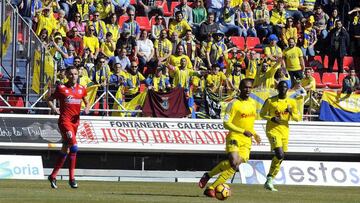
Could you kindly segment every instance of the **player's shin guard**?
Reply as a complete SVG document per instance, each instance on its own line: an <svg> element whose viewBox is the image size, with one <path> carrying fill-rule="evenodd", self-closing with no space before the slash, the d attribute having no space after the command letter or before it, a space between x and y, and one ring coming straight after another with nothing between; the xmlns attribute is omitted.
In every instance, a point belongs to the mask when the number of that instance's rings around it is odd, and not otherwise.
<svg viewBox="0 0 360 203"><path fill-rule="evenodd" d="M74 175L75 171L76 163L77 152L78 150L77 145L73 145L70 149L69 160L70 164L69 165L69 180L74 180L75 178L75 173Z"/></svg>
<svg viewBox="0 0 360 203"><path fill-rule="evenodd" d="M57 174L58 172L62 167L66 159L67 155L67 153L65 153L61 151L60 151L56 162L53 170L50 176L51 176L52 179L56 179Z"/></svg>
<svg viewBox="0 0 360 203"><path fill-rule="evenodd" d="M275 178L275 177L278 173L280 171L280 167L283 160L282 159L280 160L275 156L274 156L271 163L270 169L268 175L269 176Z"/></svg>
<svg viewBox="0 0 360 203"><path fill-rule="evenodd" d="M212 177L220 173L221 172L225 171L231 168L231 166L229 160L226 160L222 161L216 166L207 174L211 177Z"/></svg>
<svg viewBox="0 0 360 203"><path fill-rule="evenodd" d="M235 174L236 170L234 170L231 166L230 168L222 172L221 173L214 183L208 188L214 189L217 186L224 183Z"/></svg>

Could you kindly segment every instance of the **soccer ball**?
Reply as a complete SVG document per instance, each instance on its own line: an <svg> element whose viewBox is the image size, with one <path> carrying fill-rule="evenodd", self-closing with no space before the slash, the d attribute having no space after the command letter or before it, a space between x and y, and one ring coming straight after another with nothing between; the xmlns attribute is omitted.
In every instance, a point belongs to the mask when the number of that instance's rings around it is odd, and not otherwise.
<svg viewBox="0 0 360 203"><path fill-rule="evenodd" d="M215 197L219 200L225 200L229 197L231 196L231 190L229 185L225 184L222 184L218 185L215 189Z"/></svg>

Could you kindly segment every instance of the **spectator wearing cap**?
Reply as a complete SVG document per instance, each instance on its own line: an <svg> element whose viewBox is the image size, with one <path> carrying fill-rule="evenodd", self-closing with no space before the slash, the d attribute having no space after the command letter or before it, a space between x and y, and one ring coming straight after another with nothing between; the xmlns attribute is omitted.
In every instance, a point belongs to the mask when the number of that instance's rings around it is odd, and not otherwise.
<svg viewBox="0 0 360 203"><path fill-rule="evenodd" d="M260 0L258 5L254 12L254 16L255 20L254 19L255 27L256 31L257 29L257 33L261 41L264 39L262 38L268 37L271 33L272 35L272 27L270 23L270 13L267 7L266 0Z"/></svg>
<svg viewBox="0 0 360 203"><path fill-rule="evenodd" d="M208 8L208 13L214 13L215 18L215 22L218 22L222 11L222 9L224 5L224 0L207 0L206 2L207 10Z"/></svg>
<svg viewBox="0 0 360 203"><path fill-rule="evenodd" d="M194 2L194 6L192 10L192 14L193 20L192 27L194 31L194 34L195 36L199 34L200 30L200 27L201 23L205 22L207 18L207 12L205 6L204 8L204 4L203 0L197 0Z"/></svg>
<svg viewBox="0 0 360 203"><path fill-rule="evenodd" d="M119 26L117 21L117 17L115 13L111 13L109 16L110 22L106 24L106 28L108 33L109 31L112 35L112 42L113 40L116 44L117 41L120 37L121 31L120 26Z"/></svg>
<svg viewBox="0 0 360 203"><path fill-rule="evenodd" d="M180 0L180 4L175 7L174 10L174 14L176 14L177 11L181 11L183 15L183 19L187 21L190 26L192 26L193 20L192 8L187 5L188 0ZM173 16L175 17L177 16Z"/></svg>
<svg viewBox="0 0 360 203"><path fill-rule="evenodd" d="M78 28L76 27L72 27L70 31L67 34L67 36L64 43L65 47L69 48L70 44L74 48L76 55L81 56L83 55L83 38L82 40L80 33L79 35Z"/></svg>
<svg viewBox="0 0 360 203"><path fill-rule="evenodd" d="M40 9L39 8L37 15L36 13L36 18L34 21L36 22L37 20L36 34L39 36L42 29L46 29L48 32L50 36L56 28L56 19L51 15L49 15L53 12L51 12L49 7L44 7Z"/></svg>
<svg viewBox="0 0 360 203"><path fill-rule="evenodd" d="M172 53L173 46L171 42L167 38L167 31L164 29L163 29L160 34L160 35L159 39L156 39L154 43L155 57L158 63L158 65L163 64L165 63Z"/></svg>
<svg viewBox="0 0 360 203"><path fill-rule="evenodd" d="M169 34L172 35L175 31L178 35L180 39L181 38L184 36L185 36L187 30L191 30L191 28L187 21L183 18L183 14L182 11L177 11L175 14L175 20L171 21L169 25Z"/></svg>
<svg viewBox="0 0 360 203"><path fill-rule="evenodd" d="M155 72L150 69L153 69L154 67L154 62L155 60L153 56L154 56L154 47L153 42L149 39L148 38L148 34L146 30L142 30L141 33L140 38L141 39L137 40L137 53L139 61L138 68L138 69L140 72L145 74L144 71L144 67L147 66L148 70L150 70L150 72Z"/></svg>
<svg viewBox="0 0 360 203"><path fill-rule="evenodd" d="M100 46L98 38L94 35L95 31L95 30L94 26L88 26L87 34L83 37L84 46L85 50L87 48L89 48L90 52L90 58L95 59L97 56L99 52Z"/></svg>
<svg viewBox="0 0 360 203"><path fill-rule="evenodd" d="M242 34L242 29L238 26L235 24L235 20L236 14L238 11L239 7L235 7L235 8L230 7L230 0L224 0L224 6L221 10L219 18L219 25L220 31L224 33L225 34L234 33L234 35L239 36L243 35Z"/></svg>
<svg viewBox="0 0 360 203"><path fill-rule="evenodd" d="M122 32L120 37L117 41L116 45L116 49L124 49L127 51L127 55L129 58L130 59L137 60L137 46L135 38L131 36L131 33L129 29L127 29Z"/></svg>
<svg viewBox="0 0 360 203"><path fill-rule="evenodd" d="M113 39L112 34L111 32L107 32L106 35L105 41L101 43L101 49L100 49L102 54L108 58L109 58L114 55L115 47L116 49L115 42L111 39Z"/></svg>
<svg viewBox="0 0 360 203"><path fill-rule="evenodd" d="M283 66L284 68L285 66L289 73L292 83L293 84L295 84L295 79L300 79L300 81L303 77L303 71L305 67L305 65L302 50L298 47L297 47L294 39L290 38L289 41L289 47L284 50L283 57Z"/></svg>
<svg viewBox="0 0 360 203"><path fill-rule="evenodd" d="M61 69L65 69L64 59L68 58L69 57L68 54L66 47L64 46L61 34L58 32L56 33L55 34L54 39L52 45L53 45L51 49L50 48L50 52L53 56L58 68Z"/></svg>
<svg viewBox="0 0 360 203"><path fill-rule="evenodd" d="M130 0L112 0L112 4L115 6L115 10L117 14L122 15L126 13L126 10L130 4Z"/></svg>
<svg viewBox="0 0 360 203"><path fill-rule="evenodd" d="M96 4L96 11L99 12L100 16L98 17L102 20L105 20L111 13L115 13L115 8L111 1L112 0L103 0L103 1Z"/></svg>
<svg viewBox="0 0 360 203"><path fill-rule="evenodd" d="M171 84L169 78L165 75L163 73L165 70L163 66L160 66L156 68L155 75L152 77L148 77L145 82L148 87L149 90L153 90L157 92L166 92L171 89Z"/></svg>
<svg viewBox="0 0 360 203"><path fill-rule="evenodd" d="M155 17L155 22L156 23L152 24L151 29L151 38L154 40L158 39L160 37L161 33L162 30L166 29L166 24L164 19L163 16L159 15L158 15L156 16Z"/></svg>
<svg viewBox="0 0 360 203"><path fill-rule="evenodd" d="M278 38L275 34L271 34L268 39L269 43L269 45L265 47L264 53L267 58L272 61L272 64L276 63L278 60L282 58L282 50L278 45L277 47Z"/></svg>
<svg viewBox="0 0 360 203"><path fill-rule="evenodd" d="M293 26L294 22L293 18L291 17L290 16L287 20L286 24L284 28L282 28L281 42L282 48L287 48L289 44L288 45L288 40L291 38L295 40L295 43L297 43L298 39L298 33L297 28Z"/></svg>
<svg viewBox="0 0 360 203"><path fill-rule="evenodd" d="M78 13L78 12L74 14L72 18L72 21L69 22L69 28L70 30L74 28L75 27L77 31L80 36L78 37L83 37L85 35L86 27L86 23L82 21L80 13Z"/></svg>
<svg viewBox="0 0 360 203"><path fill-rule="evenodd" d="M215 19L215 14L213 13L208 13L207 18L207 20L201 23L200 28L200 32L198 36L196 36L199 41L203 41L207 39L210 34L211 37L212 33L216 33L219 29L219 25L214 21Z"/></svg>
<svg viewBox="0 0 360 203"><path fill-rule="evenodd" d="M336 58L338 66L338 71L339 73L343 73L343 61L344 57L347 53L347 51L350 47L350 40L349 35L347 31L343 26L342 21L341 22L340 20L336 22L336 28L335 28L330 32L328 37L329 51L329 63L328 72L332 72L335 60Z"/></svg>
<svg viewBox="0 0 360 203"><path fill-rule="evenodd" d="M213 41L210 41L207 46L207 59L208 67L212 67L213 64L217 64L223 68L223 65L224 53L227 49L227 47L223 40L224 36L225 35L221 32L219 31L216 33L212 33Z"/></svg>
<svg viewBox="0 0 360 203"><path fill-rule="evenodd" d="M298 10L298 9L300 5L300 0L284 0L287 16L288 17L293 17L295 21L300 21L303 17L302 13Z"/></svg>
<svg viewBox="0 0 360 203"><path fill-rule="evenodd" d="M255 27L254 18L254 16L249 3L246 1L244 1L241 5L241 9L237 12L238 16L238 26L241 28L242 32L242 36L247 37L247 36L256 37L257 35Z"/></svg>
<svg viewBox="0 0 360 203"><path fill-rule="evenodd" d="M140 28L139 24L135 21L135 8L133 6L129 6L127 10L127 13L129 17L129 19L124 22L122 26L122 32L125 32L130 31L130 36L134 37L137 40L139 38L140 34Z"/></svg>
<svg viewBox="0 0 360 203"><path fill-rule="evenodd" d="M283 0L279 0L275 9L272 10L270 20L271 25L272 23L273 29L273 33L274 33L280 36L282 28L284 28L286 23L286 14L285 5Z"/></svg>
<svg viewBox="0 0 360 203"><path fill-rule="evenodd" d="M148 17L149 19L153 16L158 15L164 15L164 13L163 9L166 2L166 0L161 0L161 4L157 4L155 0L137 0L137 9L140 14L140 15L144 16L144 15Z"/></svg>

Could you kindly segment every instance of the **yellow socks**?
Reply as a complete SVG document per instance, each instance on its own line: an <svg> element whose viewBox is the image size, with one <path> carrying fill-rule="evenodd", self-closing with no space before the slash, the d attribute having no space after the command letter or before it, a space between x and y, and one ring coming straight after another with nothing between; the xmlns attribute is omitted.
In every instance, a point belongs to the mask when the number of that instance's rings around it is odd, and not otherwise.
<svg viewBox="0 0 360 203"><path fill-rule="evenodd" d="M226 170L222 171L221 173L214 183L211 184L209 188L212 189L214 189L216 186L224 183L235 174L236 170L235 170L231 167Z"/></svg>
<svg viewBox="0 0 360 203"><path fill-rule="evenodd" d="M276 156L274 156L271 163L270 169L268 175L269 176L273 177L274 179L275 177L278 173L280 171L280 167L282 162L282 158L280 161Z"/></svg>
<svg viewBox="0 0 360 203"><path fill-rule="evenodd" d="M218 174L223 171L227 170L227 169L231 168L231 166L229 160L223 160L208 173L209 176L212 177Z"/></svg>

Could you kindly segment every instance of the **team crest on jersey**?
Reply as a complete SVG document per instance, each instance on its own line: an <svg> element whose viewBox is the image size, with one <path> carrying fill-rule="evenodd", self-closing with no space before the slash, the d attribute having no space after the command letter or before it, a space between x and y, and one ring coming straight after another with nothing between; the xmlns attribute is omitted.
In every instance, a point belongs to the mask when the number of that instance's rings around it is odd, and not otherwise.
<svg viewBox="0 0 360 203"><path fill-rule="evenodd" d="M78 91L78 94L82 94L82 90L80 88Z"/></svg>
<svg viewBox="0 0 360 203"><path fill-rule="evenodd" d="M163 109L168 110L169 108L169 100L168 102L169 98L170 97L161 97L162 100L161 105Z"/></svg>

